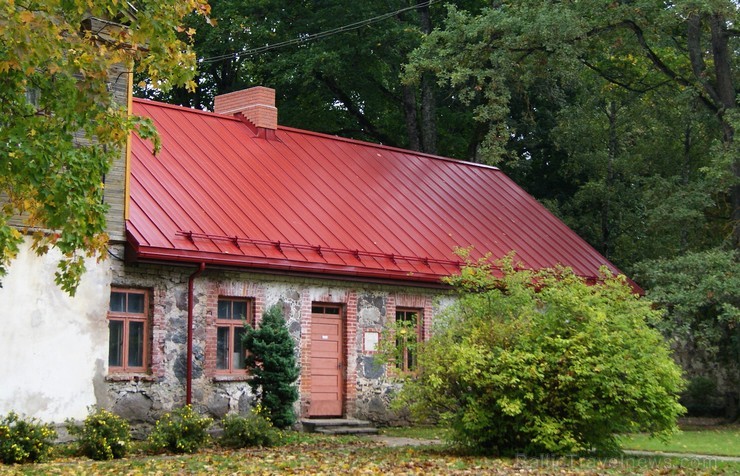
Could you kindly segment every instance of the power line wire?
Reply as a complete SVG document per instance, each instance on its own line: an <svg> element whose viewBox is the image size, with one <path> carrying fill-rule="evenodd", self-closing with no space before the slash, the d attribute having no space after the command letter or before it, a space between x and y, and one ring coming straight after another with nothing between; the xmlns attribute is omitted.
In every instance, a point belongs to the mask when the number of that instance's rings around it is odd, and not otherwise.
<svg viewBox="0 0 740 476"><path fill-rule="evenodd" d="M275 49L298 44L302 44L346 32L358 29L365 26L382 21L404 12L422 7L430 6L441 0L429 0L418 4L357 22L321 32L272 44L236 52L205 58L200 60L201 63L210 63L227 59L233 59L242 56L252 56L266 52Z"/></svg>

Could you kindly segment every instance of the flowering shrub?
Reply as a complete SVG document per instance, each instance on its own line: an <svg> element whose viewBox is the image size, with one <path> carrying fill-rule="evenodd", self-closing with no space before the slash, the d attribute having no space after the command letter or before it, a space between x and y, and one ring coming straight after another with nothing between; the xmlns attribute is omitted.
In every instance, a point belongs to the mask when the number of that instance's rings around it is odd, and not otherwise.
<svg viewBox="0 0 740 476"><path fill-rule="evenodd" d="M279 431L275 428L261 405L258 405L248 416L230 415L223 419L222 422L224 433L220 441L223 446L235 448L239 448L255 446L273 446L280 437Z"/></svg>
<svg viewBox="0 0 740 476"><path fill-rule="evenodd" d="M81 453L95 460L107 460L124 457L130 448L130 431L129 424L122 418L104 409L99 409L89 414L81 427L68 422L67 427L70 434L77 436Z"/></svg>
<svg viewBox="0 0 740 476"><path fill-rule="evenodd" d="M48 457L52 450L54 441L57 435L51 425L44 424L33 418L29 420L21 418L15 412L11 412L0 420L0 461L6 464L24 463L41 461Z"/></svg>
<svg viewBox="0 0 740 476"><path fill-rule="evenodd" d="M189 404L181 408L165 414L156 422L155 427L149 437L150 446L155 450L165 450L175 453L193 453L206 444L210 438L207 432L213 421L210 417L204 417L195 412Z"/></svg>

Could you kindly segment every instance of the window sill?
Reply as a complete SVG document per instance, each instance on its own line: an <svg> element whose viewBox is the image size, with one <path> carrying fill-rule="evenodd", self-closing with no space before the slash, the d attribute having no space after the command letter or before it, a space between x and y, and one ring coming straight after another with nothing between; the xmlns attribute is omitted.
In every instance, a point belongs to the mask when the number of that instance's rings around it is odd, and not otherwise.
<svg viewBox="0 0 740 476"><path fill-rule="evenodd" d="M106 376L105 379L108 382L156 382L156 377L152 375L147 374L135 373L111 373Z"/></svg>
<svg viewBox="0 0 740 476"><path fill-rule="evenodd" d="M244 382L248 380L250 376L246 374L241 375L233 374L234 375L228 374L222 374L218 375L214 375L212 378L212 382Z"/></svg>

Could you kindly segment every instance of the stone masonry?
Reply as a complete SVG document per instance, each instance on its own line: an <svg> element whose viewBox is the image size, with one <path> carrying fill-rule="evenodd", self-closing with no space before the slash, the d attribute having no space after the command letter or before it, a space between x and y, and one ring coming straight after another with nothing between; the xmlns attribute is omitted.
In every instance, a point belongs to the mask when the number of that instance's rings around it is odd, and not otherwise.
<svg viewBox="0 0 740 476"><path fill-rule="evenodd" d="M297 360L302 369L298 384L301 396L295 407L300 416L306 414L310 398L310 332L312 303L340 304L343 311L345 376L344 374L344 416L368 419L378 423L388 423L404 417L389 411L389 403L397 387L388 366L377 358L373 350L365 349L365 332L381 335L386 325L394 320L397 306L422 310L424 339L430 335L433 316L451 299L439 290L392 286L215 270L207 268L194 282L193 404L198 411L220 418L229 413L247 413L251 407L254 398L245 376L217 374L216 369L216 321L218 297L250 298L253 305L255 322L259 324L264 310L276 304L281 306L295 344ZM113 258L112 288L145 289L150 293L151 328L149 334L150 371L142 374L126 374L108 373L106 379L108 391L102 404L136 424L151 423L165 412L184 404L186 383L187 299L188 279L197 267L142 264L126 264ZM122 256L123 248L113 248L113 255Z"/></svg>

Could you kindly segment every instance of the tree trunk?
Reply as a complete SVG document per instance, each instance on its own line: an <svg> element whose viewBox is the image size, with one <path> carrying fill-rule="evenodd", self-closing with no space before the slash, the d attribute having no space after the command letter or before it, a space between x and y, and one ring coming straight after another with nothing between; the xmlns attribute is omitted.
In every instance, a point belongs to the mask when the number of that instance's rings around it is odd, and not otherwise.
<svg viewBox="0 0 740 476"><path fill-rule="evenodd" d="M727 114L729 110L736 108L736 94L733 82L731 58L732 54L729 47L729 34L726 29L726 20L721 14L713 14L709 20L713 60L716 78L716 90L721 104L720 113L723 129L723 140L727 150L733 153L734 129L727 119ZM732 244L737 249L740 245L740 184L736 183L730 190L730 194L732 229ZM733 174L737 181L740 177L740 158L735 156L731 165Z"/></svg>
<svg viewBox="0 0 740 476"><path fill-rule="evenodd" d="M349 114L355 118L365 134L375 140L383 144L397 147L398 145L392 138L384 133L373 124L367 117L360 106L354 102L349 94L344 91L334 79L319 72L315 72L316 79L322 82L336 98L339 101L345 106Z"/></svg>
<svg viewBox="0 0 740 476"><path fill-rule="evenodd" d="M692 135L691 118L688 118L684 132L683 153L683 161L681 173L681 183L684 189L689 186L690 172L690 155L692 144ZM688 231L685 226L680 229L680 240L679 247L681 254L685 253L688 248Z"/></svg>
<svg viewBox="0 0 740 476"><path fill-rule="evenodd" d="M689 16L687 33L689 57L691 61L693 73L713 102L722 126L723 138L725 149L729 153L733 153L734 130L727 118L728 111L737 107L736 100L736 91L733 83L732 68L733 53L729 46L729 40L730 34L727 30L727 21L719 12L705 17L695 13ZM740 246L740 184L734 184L729 191L729 195L731 210L731 225L732 229L731 242L736 249ZM701 33L701 21L707 19L711 37L712 62L714 69L714 83L707 80L706 63L702 58ZM734 156L730 167L735 179L740 179L740 157Z"/></svg>
<svg viewBox="0 0 740 476"><path fill-rule="evenodd" d="M424 73L421 79L421 145L422 151L427 153L436 154L437 152L436 108L434 90L434 80L429 73ZM420 2L418 8L422 32L426 34L432 33L432 25L428 1L425 3Z"/></svg>
<svg viewBox="0 0 740 476"><path fill-rule="evenodd" d="M475 123L467 149L467 160L478 163L480 162L478 155L480 145L483 141L490 127L489 123L475 121Z"/></svg>
<svg viewBox="0 0 740 476"><path fill-rule="evenodd" d="M421 81L422 91L421 115L422 121L421 127L422 145L423 152L434 154L438 153L436 143L437 139L436 120L436 109L434 93L434 82L429 74L424 74Z"/></svg>
<svg viewBox="0 0 740 476"><path fill-rule="evenodd" d="M607 114L609 122L609 138L607 160L607 171L605 181L606 195L602 204L601 229L602 235L601 239L602 243L602 251L605 258L609 259L610 249L610 236L611 230L609 220L610 216L610 202L614 178L613 163L618 153L617 124L617 115L618 109L616 103L613 101L609 103Z"/></svg>
<svg viewBox="0 0 740 476"><path fill-rule="evenodd" d="M416 105L416 95L414 90L411 86L405 85L403 87L403 101L405 121L408 139L408 145L411 150L422 151L420 141Z"/></svg>

